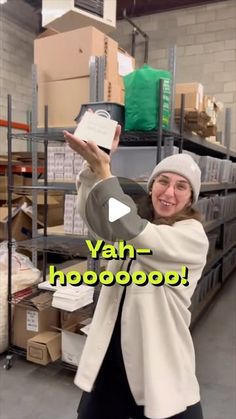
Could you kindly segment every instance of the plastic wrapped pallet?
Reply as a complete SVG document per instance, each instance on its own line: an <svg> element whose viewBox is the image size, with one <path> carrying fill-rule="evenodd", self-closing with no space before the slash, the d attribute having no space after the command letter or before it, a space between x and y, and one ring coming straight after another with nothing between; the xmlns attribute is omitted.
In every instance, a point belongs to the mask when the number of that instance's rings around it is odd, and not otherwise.
<svg viewBox="0 0 236 419"><path fill-rule="evenodd" d="M4 352L7 348L8 344L8 299L7 301L8 293L8 257L7 242L3 242L0 246L0 353ZM21 290L29 287L40 282L40 271L34 267L32 263L28 257L17 252L13 246L12 259L12 293L15 293Z"/></svg>

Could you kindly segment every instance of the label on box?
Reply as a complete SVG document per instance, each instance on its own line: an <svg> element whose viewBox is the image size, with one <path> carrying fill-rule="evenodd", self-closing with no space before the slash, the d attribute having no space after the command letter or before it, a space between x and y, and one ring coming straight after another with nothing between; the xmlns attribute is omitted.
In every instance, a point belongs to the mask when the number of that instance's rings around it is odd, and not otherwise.
<svg viewBox="0 0 236 419"><path fill-rule="evenodd" d="M30 310L27 310L26 326L26 330L36 332L38 332L38 312Z"/></svg>
<svg viewBox="0 0 236 419"><path fill-rule="evenodd" d="M85 141L89 141L90 140L95 142L99 146L103 147L107 149L111 149L117 125L117 121L112 120L98 115L91 112L86 111L78 125L74 133L74 135Z"/></svg>

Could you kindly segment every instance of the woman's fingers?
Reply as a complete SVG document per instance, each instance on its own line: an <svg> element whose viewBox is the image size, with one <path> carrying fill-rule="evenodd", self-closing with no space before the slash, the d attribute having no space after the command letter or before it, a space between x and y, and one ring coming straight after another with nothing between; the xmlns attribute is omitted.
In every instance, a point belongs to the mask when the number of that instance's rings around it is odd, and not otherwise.
<svg viewBox="0 0 236 419"><path fill-rule="evenodd" d="M64 136L70 147L79 154L81 154L85 159L84 155L86 152L86 150L87 144L83 141L76 137L72 134L67 131L63 131Z"/></svg>
<svg viewBox="0 0 236 419"><path fill-rule="evenodd" d="M99 152L99 148L95 142L90 140L88 141L87 142L88 148L94 152L97 153Z"/></svg>

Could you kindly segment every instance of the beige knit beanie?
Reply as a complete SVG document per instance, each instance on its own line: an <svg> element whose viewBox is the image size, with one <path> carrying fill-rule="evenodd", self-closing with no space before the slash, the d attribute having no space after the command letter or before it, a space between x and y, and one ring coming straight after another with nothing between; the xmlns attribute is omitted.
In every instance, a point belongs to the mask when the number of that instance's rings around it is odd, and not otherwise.
<svg viewBox="0 0 236 419"><path fill-rule="evenodd" d="M190 155L182 153L181 154L177 154L167 157L160 162L154 169L148 181L147 186L149 191L151 190L152 184L156 177L161 173L166 172L170 172L175 173L184 177L188 180L192 188L193 192L193 204L197 203L201 185L201 170L197 164Z"/></svg>

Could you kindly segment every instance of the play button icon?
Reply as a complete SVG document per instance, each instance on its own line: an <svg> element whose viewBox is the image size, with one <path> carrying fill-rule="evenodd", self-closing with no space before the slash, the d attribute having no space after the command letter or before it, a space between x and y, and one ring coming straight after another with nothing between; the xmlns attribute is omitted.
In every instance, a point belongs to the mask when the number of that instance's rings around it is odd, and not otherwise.
<svg viewBox="0 0 236 419"><path fill-rule="evenodd" d="M86 220L89 225L91 233L93 233L101 239L111 242L119 240L123 240L128 241L139 235L147 225L147 221L146 216L140 215L140 207L146 208L149 197L146 188L131 179L119 177L113 177L108 180L103 182L98 182L91 190L88 195L86 200L85 211Z"/></svg>
<svg viewBox="0 0 236 419"><path fill-rule="evenodd" d="M129 213L130 213L131 209L130 207L126 205L114 198L110 198L108 202L108 220L111 222L113 222L119 219Z"/></svg>

